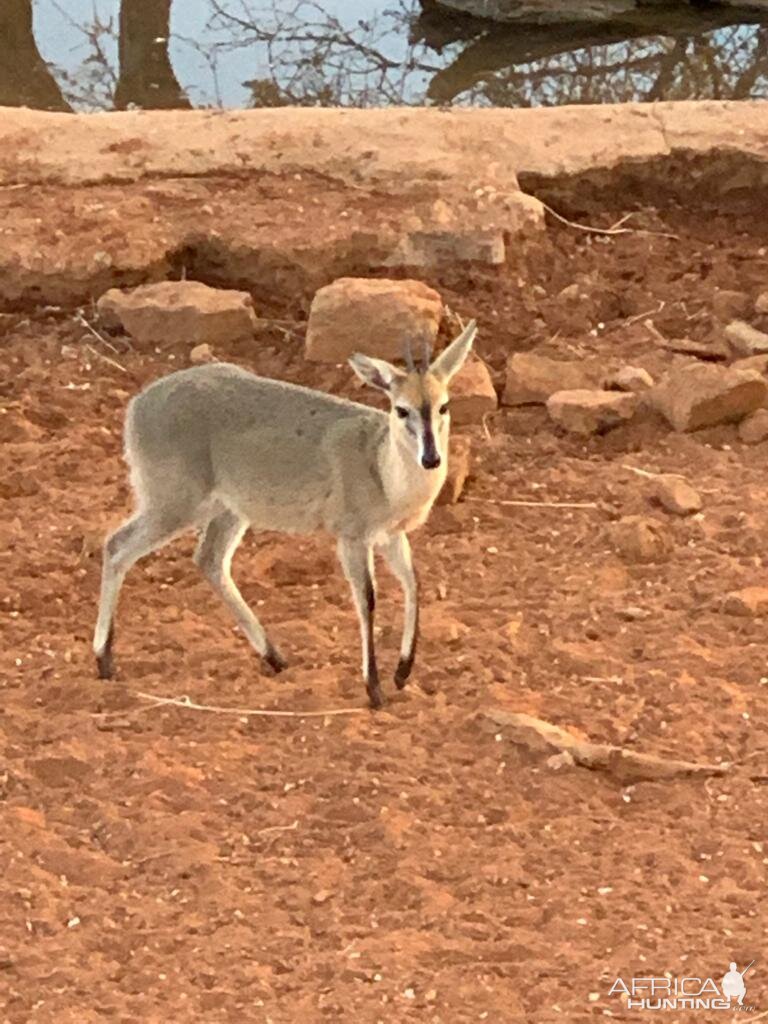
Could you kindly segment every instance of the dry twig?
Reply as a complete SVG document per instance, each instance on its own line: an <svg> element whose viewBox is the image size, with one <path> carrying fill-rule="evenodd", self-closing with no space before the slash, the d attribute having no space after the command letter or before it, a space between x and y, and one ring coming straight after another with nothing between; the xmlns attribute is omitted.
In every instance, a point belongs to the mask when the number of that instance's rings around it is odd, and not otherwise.
<svg viewBox="0 0 768 1024"><path fill-rule="evenodd" d="M627 464L622 464L622 468L634 473L639 476L649 479L656 479L661 476L669 475L670 474L657 473L649 471L636 467L631 466Z"/></svg>
<svg viewBox="0 0 768 1024"><path fill-rule="evenodd" d="M657 308L642 312L634 315L628 318L624 321L624 326L627 326L654 315L658 315L663 309L665 305L665 300L660 300L659 304Z"/></svg>
<svg viewBox="0 0 768 1024"><path fill-rule="evenodd" d="M624 223L632 214L628 213L612 226L608 228L602 228L594 226L580 224L567 219L542 201L543 208L560 222L572 228L588 233L612 236L624 234L636 234L653 236L679 240L679 235L647 229L624 227Z"/></svg>
<svg viewBox="0 0 768 1024"><path fill-rule="evenodd" d="M679 777L706 778L714 776L721 777L731 772L733 766L726 762L711 764L692 762L657 756L610 744L594 743L580 738L571 732L544 720L522 713L512 713L502 709L490 708L483 713L495 725L507 730L506 738L536 753L545 753L562 759L560 764L570 763L593 770L606 771L621 781L660 781Z"/></svg>
<svg viewBox="0 0 768 1024"><path fill-rule="evenodd" d="M497 499L486 498L478 497L468 497L463 500L506 506L517 507L544 508L563 509L593 509L597 510L601 507L596 503L592 502L567 502Z"/></svg>
<svg viewBox="0 0 768 1024"><path fill-rule="evenodd" d="M263 835L271 833L294 830L298 827L299 822L297 818L289 825L283 825L268 827L258 830L258 835Z"/></svg>
<svg viewBox="0 0 768 1024"><path fill-rule="evenodd" d="M83 347L97 358L101 360L124 373L130 373L127 369L118 362L105 354L101 353L88 343Z"/></svg>
<svg viewBox="0 0 768 1024"><path fill-rule="evenodd" d="M195 703L186 695L170 698L134 690L135 695L144 700L152 701L157 706L165 706L170 705L195 710L220 714L232 714L240 716L301 718L335 716L366 713L367 709L362 707L321 710L293 711L287 710L259 709L253 709L213 706Z"/></svg>
<svg viewBox="0 0 768 1024"><path fill-rule="evenodd" d="M83 315L80 311L75 315L75 319L81 324L99 341L106 347L115 354L119 354L119 350L100 333L95 329Z"/></svg>

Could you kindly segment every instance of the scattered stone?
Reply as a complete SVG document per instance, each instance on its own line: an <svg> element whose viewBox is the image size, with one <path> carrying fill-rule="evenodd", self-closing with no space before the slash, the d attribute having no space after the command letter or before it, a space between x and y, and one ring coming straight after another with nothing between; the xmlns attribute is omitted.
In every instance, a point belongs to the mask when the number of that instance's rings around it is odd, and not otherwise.
<svg viewBox="0 0 768 1024"><path fill-rule="evenodd" d="M529 404L545 404L551 395L560 391L588 388L596 384L596 374L579 361L563 361L527 352L512 354L507 362L505 387L502 399L503 405L514 406Z"/></svg>
<svg viewBox="0 0 768 1024"><path fill-rule="evenodd" d="M467 437L455 435L450 438L450 447L446 480L437 499L438 504L453 504L457 503L463 491L465 483L470 471L471 457L471 440Z"/></svg>
<svg viewBox="0 0 768 1024"><path fill-rule="evenodd" d="M768 613L768 588L755 586L729 593L724 600L723 609L727 614L745 617L759 617Z"/></svg>
<svg viewBox="0 0 768 1024"><path fill-rule="evenodd" d="M605 431L631 418L636 410L637 404L636 395L596 390L578 389L555 392L547 401L547 409L551 418L570 432L585 436Z"/></svg>
<svg viewBox="0 0 768 1024"><path fill-rule="evenodd" d="M731 364L731 369L748 370L754 370L763 375L768 375L768 354L756 355L735 360Z"/></svg>
<svg viewBox="0 0 768 1024"><path fill-rule="evenodd" d="M685 337L681 338L665 339L659 343L661 347L669 351L685 355L690 355L703 361L714 362L724 362L732 355L729 347L724 341L717 339L706 341L699 341Z"/></svg>
<svg viewBox="0 0 768 1024"><path fill-rule="evenodd" d="M559 292L557 297L561 300L567 302L571 302L588 297L582 290L582 286L577 283L573 283L567 286L566 286Z"/></svg>
<svg viewBox="0 0 768 1024"><path fill-rule="evenodd" d="M328 901L334 894L333 891L326 889L322 889L313 894L312 901L314 904L321 905Z"/></svg>
<svg viewBox="0 0 768 1024"><path fill-rule="evenodd" d="M450 399L451 421L454 425L464 425L481 423L485 415L497 409L498 401L488 367L479 357L472 355L452 380L450 384Z"/></svg>
<svg viewBox="0 0 768 1024"><path fill-rule="evenodd" d="M385 267L415 267L431 269L463 263L476 263L492 266L503 264L507 258L503 232L497 229L457 230L413 230L401 239L393 253L382 262Z"/></svg>
<svg viewBox="0 0 768 1024"><path fill-rule="evenodd" d="M755 302L755 311L760 314L768 313L768 291L763 291L757 298Z"/></svg>
<svg viewBox="0 0 768 1024"><path fill-rule="evenodd" d="M637 393L647 390L654 386L654 380L650 373L643 368L628 365L623 367L615 373L611 374L604 379L603 387L608 390L614 390Z"/></svg>
<svg viewBox="0 0 768 1024"><path fill-rule="evenodd" d="M194 347L189 354L189 360L192 365L212 362L216 360L211 347L207 342Z"/></svg>
<svg viewBox="0 0 768 1024"><path fill-rule="evenodd" d="M423 341L434 344L442 314L442 299L436 291L419 281L355 278L341 278L317 291L312 302L307 330L305 355L311 361L341 362L357 351L371 356L392 360L403 358L406 340L411 342L415 356L419 355Z"/></svg>
<svg viewBox="0 0 768 1024"><path fill-rule="evenodd" d="M763 404L768 394L768 384L755 370L742 370L712 364L692 363L675 368L650 393L652 403L677 431L689 431L728 422L738 422Z"/></svg>
<svg viewBox="0 0 768 1024"><path fill-rule="evenodd" d="M652 484L653 497L668 511L681 516L689 515L701 511L702 501L697 491L681 476L670 474L665 474L654 477Z"/></svg>
<svg viewBox="0 0 768 1024"><path fill-rule="evenodd" d="M733 349L742 356L750 356L768 353L768 334L758 330L742 320L734 320L725 329L725 334Z"/></svg>
<svg viewBox="0 0 768 1024"><path fill-rule="evenodd" d="M618 610L619 616L626 621L644 621L651 617L651 612L641 607L630 605Z"/></svg>
<svg viewBox="0 0 768 1024"><path fill-rule="evenodd" d="M247 292L212 288L198 281L166 281L137 287L130 291L111 289L101 296L97 304L100 315L109 323L118 321L124 330L138 341L145 344L168 345L187 343L193 346L212 341L224 342L249 336L253 333L256 319L251 296Z"/></svg>
<svg viewBox="0 0 768 1024"><path fill-rule="evenodd" d="M713 312L718 319L725 322L746 316L750 307L750 300L747 294L739 291L724 289L717 289L713 297L712 303Z"/></svg>
<svg viewBox="0 0 768 1024"><path fill-rule="evenodd" d="M653 562L667 557L672 549L672 541L667 527L655 519L638 515L624 517L612 526L609 531L612 544L618 553L628 562Z"/></svg>
<svg viewBox="0 0 768 1024"><path fill-rule="evenodd" d="M739 439L745 443L750 444L757 444L768 439L768 410L764 409L759 409L740 422L738 430Z"/></svg>

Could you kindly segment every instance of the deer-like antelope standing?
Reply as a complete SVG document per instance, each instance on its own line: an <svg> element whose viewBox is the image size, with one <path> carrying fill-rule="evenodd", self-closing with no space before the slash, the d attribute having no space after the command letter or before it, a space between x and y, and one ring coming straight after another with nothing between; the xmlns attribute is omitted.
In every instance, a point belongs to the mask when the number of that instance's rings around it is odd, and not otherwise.
<svg viewBox="0 0 768 1024"><path fill-rule="evenodd" d="M407 349L405 372L385 361L356 353L348 362L364 382L389 394L390 413L314 390L253 375L235 365L220 363L179 371L152 383L129 403L125 429L125 452L137 505L135 513L106 540L98 615L93 644L100 678L112 678L113 617L123 578L134 563L188 528L201 529L194 560L234 614L242 629L269 669L278 673L286 664L234 583L230 571L232 557L247 528L304 534L323 529L337 538L339 559L351 587L362 633L363 673L371 707L383 704L374 648L373 623L375 600L373 554L379 550L404 589L405 619L395 684L402 689L412 670L418 635L418 593L407 534L425 521L446 477L449 433L448 383L465 361L476 335L474 320L432 363L426 347L418 368Z"/></svg>

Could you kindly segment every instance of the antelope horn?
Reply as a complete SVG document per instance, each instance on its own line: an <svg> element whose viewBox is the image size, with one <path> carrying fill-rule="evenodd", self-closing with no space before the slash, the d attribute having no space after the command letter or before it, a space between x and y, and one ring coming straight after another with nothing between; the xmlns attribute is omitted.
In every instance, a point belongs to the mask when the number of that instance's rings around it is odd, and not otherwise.
<svg viewBox="0 0 768 1024"><path fill-rule="evenodd" d="M410 339L406 339L404 346L404 359L408 372L414 372L415 368L413 356Z"/></svg>
<svg viewBox="0 0 768 1024"><path fill-rule="evenodd" d="M429 368L431 360L431 346L428 340L425 339L422 344L422 364L419 372L426 373Z"/></svg>

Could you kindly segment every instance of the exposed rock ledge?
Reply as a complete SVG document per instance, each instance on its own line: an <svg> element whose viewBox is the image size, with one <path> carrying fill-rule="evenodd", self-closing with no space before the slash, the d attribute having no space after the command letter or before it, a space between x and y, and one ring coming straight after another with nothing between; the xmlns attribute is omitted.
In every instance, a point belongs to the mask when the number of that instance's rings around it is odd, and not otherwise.
<svg viewBox="0 0 768 1024"><path fill-rule="evenodd" d="M690 176L696 187L727 188L768 183L768 101L679 103L522 110L451 110L399 108L378 110L290 109L227 112L169 111L76 115L0 108L0 309L87 303L109 288L160 280L186 272L190 277L251 292L261 310L281 295L303 310L316 289L337 277L420 268L424 271L465 263L502 264L528 239L546 228L541 202L519 190L518 177L533 187L543 178L611 171L629 164L667 177L660 160L680 152L707 158L708 178ZM729 154L723 166L714 154Z"/></svg>
<svg viewBox="0 0 768 1024"><path fill-rule="evenodd" d="M217 173L312 171L352 184L378 184L399 192L446 183L463 189L490 184L500 188L516 188L516 172L555 176L614 166L622 161L648 159L683 150L701 153L726 147L768 160L768 101L704 101L503 110L407 108L371 110L286 108L248 111L146 111L75 115L0 107L0 184L56 182L82 184L168 176L199 176Z"/></svg>

